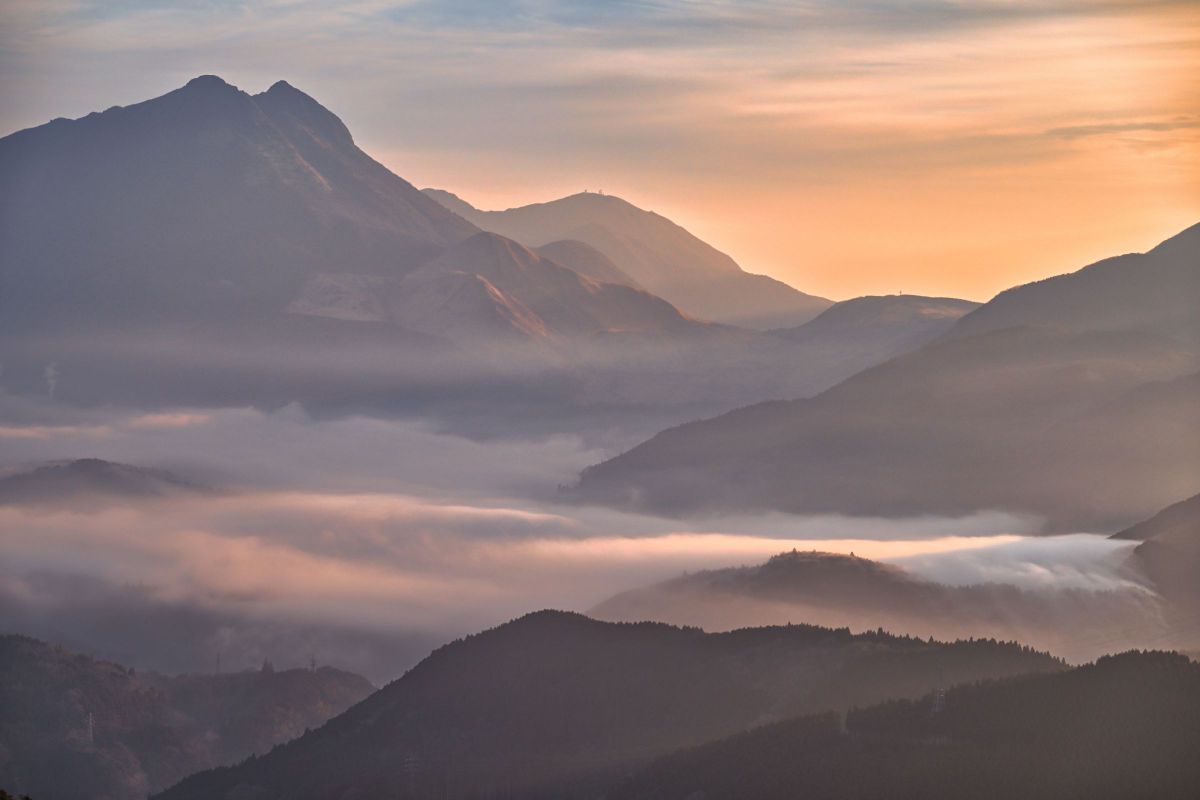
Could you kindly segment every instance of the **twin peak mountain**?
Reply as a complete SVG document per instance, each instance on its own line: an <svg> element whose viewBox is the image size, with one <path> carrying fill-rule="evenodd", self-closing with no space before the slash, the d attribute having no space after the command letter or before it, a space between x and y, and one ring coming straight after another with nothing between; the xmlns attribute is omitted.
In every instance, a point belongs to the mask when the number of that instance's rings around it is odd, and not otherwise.
<svg viewBox="0 0 1200 800"><path fill-rule="evenodd" d="M118 328L184 320L200 324L292 314L375 323L447 339L558 339L609 333L706 334L718 323L761 329L802 325L832 304L767 277L745 273L734 261L665 218L611 196L587 193L505 211L480 211L447 192L417 189L362 151L340 119L311 97L282 81L253 96L213 76L202 76L159 98L70 120L61 119L0 138L0 270L2 315L9 330L44 330L62 323Z"/></svg>

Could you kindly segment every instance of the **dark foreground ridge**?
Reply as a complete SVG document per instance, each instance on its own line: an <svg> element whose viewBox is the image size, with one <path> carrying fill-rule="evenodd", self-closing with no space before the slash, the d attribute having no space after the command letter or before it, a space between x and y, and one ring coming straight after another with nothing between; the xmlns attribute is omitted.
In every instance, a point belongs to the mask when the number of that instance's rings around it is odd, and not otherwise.
<svg viewBox="0 0 1200 800"><path fill-rule="evenodd" d="M616 800L683 800L689 798L756 800L891 798L976 798L980 800L1023 798L1196 798L1200 790L1200 665L1172 652L1129 652L1060 674L1031 676L956 688L915 701L897 701L849 713L842 728L836 715L811 716L767 727L662 759L607 796Z"/></svg>
<svg viewBox="0 0 1200 800"><path fill-rule="evenodd" d="M875 703L891 697L918 697L942 684L1064 668L1055 658L1012 644L978 640L946 644L877 632L866 634L808 626L757 628L718 634L654 623L607 623L568 613L544 610L441 648L399 680L321 728L256 759L193 776L160 796L164 800L245 798L303 800L336 797L434 797L521 796L590 797L600 787L654 756L797 715Z"/></svg>

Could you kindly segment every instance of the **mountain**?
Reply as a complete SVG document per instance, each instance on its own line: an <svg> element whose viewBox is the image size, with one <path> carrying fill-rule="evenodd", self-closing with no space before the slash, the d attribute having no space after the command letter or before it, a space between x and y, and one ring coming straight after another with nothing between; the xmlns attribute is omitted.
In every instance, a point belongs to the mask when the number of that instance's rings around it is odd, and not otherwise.
<svg viewBox="0 0 1200 800"><path fill-rule="evenodd" d="M311 274L328 271L381 275L401 275L478 231L473 225L443 208L360 150L340 120L310 97L282 81L253 96L213 76L202 76L163 96L127 107L116 107L75 120L61 119L0 138L0 318L7 330L66 330L219 320L280 313Z"/></svg>
<svg viewBox="0 0 1200 800"><path fill-rule="evenodd" d="M1080 662L1112 650L1114 643L1122 647L1150 643L1161 645L1173 631L1162 623L1163 607L1141 589L1109 590L1060 589L1030 590L1006 584L947 585L924 580L902 568L851 555L792 551L775 556L759 565L707 570L619 593L588 610L591 617L613 621L651 620L721 630L802 620L812 624L866 630L881 627L923 637L950 639L981 635L1006 640L1017 640ZM1194 643L1198 637L1180 637L1182 643ZM1086 638L1078 634L1085 628L1093 633Z"/></svg>
<svg viewBox="0 0 1200 800"><path fill-rule="evenodd" d="M991 304L1012 305L1011 297L1026 297L1031 308L1042 305L1040 292L1089 294L1075 305L1103 305L1108 279L1098 289L1084 279L1057 279L1004 295L961 318L946 334L916 351L863 371L811 399L762 403L666 431L622 455L586 470L572 495L581 500L679 515L744 510L896 516L963 515L987 508L1043 517L1048 530L1094 530L1124 526L1178 498L1200 483L1200 345L1184 336L1168 336L1152 300L1162 292L1156 282L1163 274L1188 276L1200 269L1194 227L1140 257L1119 262L1134 275L1123 280L1121 328L1109 330L1110 316L1067 317L1062 325L1007 325L973 334L970 330L999 315ZM1200 322L1200 306L1191 304L1190 316L1171 317L1170 331L1183 331Z"/></svg>
<svg viewBox="0 0 1200 800"><path fill-rule="evenodd" d="M886 296L866 296L836 303L804 325L773 331L775 335L799 346L810 359L825 359L851 367L850 374L919 348L949 331L960 318L980 305L974 302L951 298L935 298L910 295L890 295Z"/></svg>
<svg viewBox="0 0 1200 800"><path fill-rule="evenodd" d="M389 306L394 318L419 332L445 334L445 324L456 324L458 320L490 320L527 335L593 336L604 332L683 333L707 327L682 316L672 305L649 293L620 284L597 282L495 233L480 233L462 242L399 281ZM470 307L458 305L465 300ZM466 286L479 287L472 292Z"/></svg>
<svg viewBox="0 0 1200 800"><path fill-rule="evenodd" d="M1154 332L1193 344L1200 343L1200 324L1196 300L1200 295L1200 224L1196 224L1143 254L1128 254L1106 259L1072 273L1009 289L962 319L953 329L953 335L968 336L1020 325L1052 326L1080 330L1129 330Z"/></svg>
<svg viewBox="0 0 1200 800"><path fill-rule="evenodd" d="M576 240L597 249L642 287L662 297L693 317L747 327L763 329L800 325L832 304L828 300L805 294L777 280L744 272L732 259L664 217L610 195L585 192L552 201L499 211L481 211L447 191L425 188L426 194L484 230L493 231L536 248L558 240Z"/></svg>
<svg viewBox="0 0 1200 800"><path fill-rule="evenodd" d="M955 688L917 701L901 701L850 712L842 729L836 716L809 717L774 725L663 758L606 795L614 800L683 800L687 798L765 800L802 797L807 799L926 798L972 797L980 800L1155 797L1164 800L1183 800L1200 794L1200 762L1194 757L1200 746L1200 665L1172 652L1129 652L1058 674L1036 675Z"/></svg>
<svg viewBox="0 0 1200 800"><path fill-rule="evenodd" d="M149 469L92 458L85 458L41 465L22 471L16 471L0 476L0 504L44 504L56 506L78 504L100 504L128 499L159 497L176 494L205 492L206 488L184 480L166 471Z"/></svg>
<svg viewBox="0 0 1200 800"><path fill-rule="evenodd" d="M1193 543L1200 547L1200 495L1196 495L1171 505L1157 513L1152 517L1114 534L1110 538L1123 540L1164 542Z"/></svg>
<svg viewBox="0 0 1200 800"><path fill-rule="evenodd" d="M364 413L418 415L469 435L494 436L498 431L575 432L588 425L627 444L671 424L768 398L809 396L910 345L909 331L878 326L871 336L813 337L809 342L702 321L707 318L782 314L773 324L804 321L830 305L764 278L746 275L729 259L667 220L614 198L588 194L517 212L513 218L545 225L547 236L506 238L480 229L363 154L342 121L312 98L283 82L251 95L209 75L153 100L17 132L0 140L0 359L7 393L45 398L52 373L56 401L95 406L253 405L273 409L296 401L318 414ZM703 294L709 306L679 310L656 287Z"/></svg>
<svg viewBox="0 0 1200 800"><path fill-rule="evenodd" d="M1165 508L1150 518L1117 533L1111 538L1140 541L1130 559L1130 565L1136 573L1146 577L1156 589L1175 605L1179 617L1171 621L1192 631L1197 629L1195 614L1200 612L1200 495L1196 495Z"/></svg>
<svg viewBox="0 0 1200 800"><path fill-rule="evenodd" d="M299 299L289 307L292 312L343 319L392 323L411 331L463 342L592 337L606 332L681 334L704 331L709 326L683 317L672 305L646 292L620 283L598 282L516 242L493 233L481 232L464 240L401 278L347 274L320 273L307 281ZM581 250L568 243L551 250L569 255Z"/></svg>
<svg viewBox="0 0 1200 800"><path fill-rule="evenodd" d="M801 713L865 704L889 697L920 696L943 680L956 682L1062 668L1057 660L1018 646L980 640L953 644L802 626L755 629L716 634L658 624L613 624L546 610L443 647L397 681L319 729L266 755L234 767L197 774L159 796L165 800L244 797L305 799L346 796L465 797L502 793L507 796L595 796L596 783L652 756Z"/></svg>
<svg viewBox="0 0 1200 800"><path fill-rule="evenodd" d="M949 330L963 316L980 307L979 303L954 298L928 297L913 295L887 295L883 296L864 296L836 303L806 324L792 328L776 330L776 334L795 341L809 341L816 340L839 341L846 337L858 339L886 336L896 344L898 350L911 350Z"/></svg>
<svg viewBox="0 0 1200 800"><path fill-rule="evenodd" d="M0 785L18 793L65 800L134 800L172 783L194 771L236 761L302 734L366 697L373 689L364 678L328 667L276 671L265 665L262 671L215 675L160 676L140 674L113 663L78 655L25 636L0 635Z"/></svg>

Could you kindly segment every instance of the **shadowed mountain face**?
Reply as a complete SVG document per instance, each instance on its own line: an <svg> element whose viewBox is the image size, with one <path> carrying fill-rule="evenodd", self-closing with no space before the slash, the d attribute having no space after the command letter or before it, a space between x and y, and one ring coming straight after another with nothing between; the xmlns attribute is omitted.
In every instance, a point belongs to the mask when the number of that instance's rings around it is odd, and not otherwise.
<svg viewBox="0 0 1200 800"><path fill-rule="evenodd" d="M85 458L66 462L47 464L27 470L0 476L0 504L24 504L60 506L97 505L129 499L161 497L173 494L204 492L205 488L181 479L166 471L143 468L91 458Z"/></svg>
<svg viewBox="0 0 1200 800"><path fill-rule="evenodd" d="M0 314L7 329L127 326L136 323L175 323L281 312L309 275L323 270L389 275L402 274L477 231L474 226L435 203L357 148L341 120L284 81L253 97L213 76L204 76L160 98L71 120L62 119L0 139Z"/></svg>
<svg viewBox="0 0 1200 800"><path fill-rule="evenodd" d="M918 696L941 680L958 681L1062 668L1056 660L1021 647L982 641L944 644L879 634L853 636L846 632L803 626L746 630L721 635L655 624L617 625L559 612L540 612L439 649L408 674L318 730L264 757L236 767L193 776L160 797L214 800L238 797L307 799L346 796L412 796L467 797L500 791L517 796L594 797L594 782L649 757L794 714L845 707L887 697Z"/></svg>
<svg viewBox="0 0 1200 800"><path fill-rule="evenodd" d="M988 304L962 318L947 334L921 349L860 373L811 400L760 404L667 431L627 453L584 472L576 494L586 500L677 514L737 509L882 515L961 514L989 508L1042 515L1053 529L1093 529L1128 524L1188 492L1200 479L1200 348L1188 336L1166 336L1200 324L1200 307L1192 303L1184 316L1172 316L1168 332L1149 295L1159 296L1158 282L1187 286L1200 268L1194 227L1143 256L1118 262L1129 296L1110 297L1106 270L1101 286L1076 276L1036 284L992 302L1008 307L1022 297L1032 308L1044 304L1038 291L1088 295L1073 306L1122 303L1119 329L1111 329L1112 316L1064 315L1061 325L1009 327L972 333L982 319L1023 319L1021 314Z"/></svg>
<svg viewBox="0 0 1200 800"><path fill-rule="evenodd" d="M949 689L935 706L932 695L920 701L894 702L849 713L843 731L834 717L809 717L767 727L662 759L607 795L620 800L682 800L694 798L751 800L968 797L985 799L1086 797L1091 798L1149 797L1178 800L1195 797L1200 789L1200 724L1200 665L1176 654L1129 652L1060 674L1031 676Z"/></svg>
<svg viewBox="0 0 1200 800"><path fill-rule="evenodd" d="M764 329L803 324L830 305L828 300L807 295L769 277L746 273L732 260L666 218L637 207L617 197L586 192L551 201L502 211L480 211L448 191L425 189L431 197L483 229L493 231L536 248L563 239L583 242L599 251L644 288L658 294L691 316L747 327Z"/></svg>
<svg viewBox="0 0 1200 800"><path fill-rule="evenodd" d="M588 611L591 616L614 621L652 620L719 630L800 620L809 623L863 630L881 626L915 635L947 639L975 636L1017 640L1077 661L1093 658L1119 640L1129 644L1151 641L1162 645L1169 630L1162 626L1163 606L1144 591L1130 587L1121 592L1068 589L1035 591L1002 584L953 586L925 581L898 567L860 558L829 553L795 551L779 555L760 565L704 571L614 595ZM1091 635L1081 639L1080 630L1089 630Z"/></svg>
<svg viewBox="0 0 1200 800"><path fill-rule="evenodd" d="M315 670L257 671L218 675L186 675L175 677L136 673L121 666L79 655L22 636L1 636L0 647L0 784L19 793L65 800L137 800L197 770L233 762L266 751L341 712L370 694L373 688L364 678L325 666Z"/></svg>

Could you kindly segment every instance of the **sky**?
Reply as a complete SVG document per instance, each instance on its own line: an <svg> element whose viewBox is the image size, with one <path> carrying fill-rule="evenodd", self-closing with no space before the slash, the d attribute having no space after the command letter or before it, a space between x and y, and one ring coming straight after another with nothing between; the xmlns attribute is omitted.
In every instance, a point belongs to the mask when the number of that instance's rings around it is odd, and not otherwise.
<svg viewBox="0 0 1200 800"><path fill-rule="evenodd" d="M745 268L834 299L898 292L986 299L1010 285L1072 270L1109 255L1144 250L1200 219L1200 5L1192 0L1017 0L1013 2L842 0L708 2L490 0L202 1L3 0L0 4L0 133L158 96L201 74L216 74L252 93L281 78L306 91L343 118L363 148L416 185L445 187L481 208L505 208L590 189L615 194L672 218L736 259Z"/></svg>

